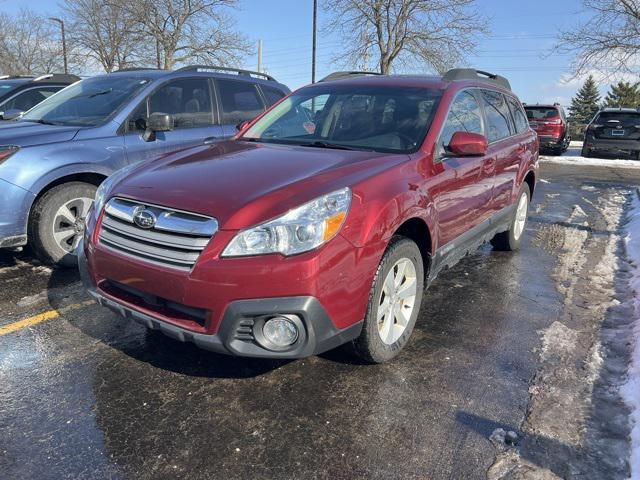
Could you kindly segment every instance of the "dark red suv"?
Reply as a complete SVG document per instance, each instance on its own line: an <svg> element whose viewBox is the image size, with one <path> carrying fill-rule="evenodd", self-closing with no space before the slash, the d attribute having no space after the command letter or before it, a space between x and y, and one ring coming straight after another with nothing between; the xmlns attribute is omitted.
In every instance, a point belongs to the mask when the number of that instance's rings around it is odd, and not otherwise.
<svg viewBox="0 0 640 480"><path fill-rule="evenodd" d="M562 155L569 147L571 140L569 129L564 110L560 104L556 103L552 105L525 105L525 109L531 128L538 134L540 143L540 148L549 150L555 155Z"/></svg>
<svg viewBox="0 0 640 480"><path fill-rule="evenodd" d="M295 358L316 354L349 342L356 352L368 361L382 362L393 358L409 340L421 305L424 289L442 271L488 240L499 250L516 250L520 244L537 175L538 140L506 78L460 68L438 78L421 76L341 75L342 80L319 82L296 91L243 129L234 140L192 148L116 173L100 186L79 253L80 272L90 293L104 306L181 341L189 341L209 350L243 356Z"/></svg>

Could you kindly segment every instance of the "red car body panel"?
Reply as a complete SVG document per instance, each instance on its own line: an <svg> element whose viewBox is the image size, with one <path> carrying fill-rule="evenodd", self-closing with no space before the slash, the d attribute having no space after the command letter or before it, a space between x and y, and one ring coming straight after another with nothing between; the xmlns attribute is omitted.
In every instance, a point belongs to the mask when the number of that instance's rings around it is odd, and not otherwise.
<svg viewBox="0 0 640 480"><path fill-rule="evenodd" d="M408 220L421 221L428 230L430 239L426 254L432 255L514 202L527 174L537 175L538 144L535 133L530 130L489 145L485 156L453 157L434 163L434 147L452 100L461 89L483 87L477 82L382 77L350 80L348 84L408 86L443 89L443 95L422 147L414 154L391 154L229 141L217 145L198 147L168 156L134 172L131 176L117 185L111 195L215 217L219 223L219 228L191 271L178 271L125 256L100 243L100 219L88 218L85 248L91 280L105 297L191 331L209 334L218 332L225 312L233 301L249 299L310 296L317 298L338 330L363 321L376 269L391 237ZM288 257L276 254L236 258L222 258L221 253L238 231L272 219L316 197L347 186L352 189L352 202L346 221L337 237L314 251ZM181 304L206 310L209 314L204 325L170 313L154 310L111 292L105 280L117 282ZM513 95L492 85L486 85L492 89Z"/></svg>

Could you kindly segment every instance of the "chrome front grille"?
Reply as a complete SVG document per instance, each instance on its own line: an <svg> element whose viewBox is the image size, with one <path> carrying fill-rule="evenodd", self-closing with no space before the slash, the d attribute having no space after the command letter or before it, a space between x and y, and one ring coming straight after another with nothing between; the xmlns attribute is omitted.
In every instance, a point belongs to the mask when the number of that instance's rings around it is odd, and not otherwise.
<svg viewBox="0 0 640 480"><path fill-rule="evenodd" d="M113 198L105 206L99 237L100 243L122 254L147 262L182 270L190 270L195 264L201 253L218 229L218 223L214 218L120 198Z"/></svg>

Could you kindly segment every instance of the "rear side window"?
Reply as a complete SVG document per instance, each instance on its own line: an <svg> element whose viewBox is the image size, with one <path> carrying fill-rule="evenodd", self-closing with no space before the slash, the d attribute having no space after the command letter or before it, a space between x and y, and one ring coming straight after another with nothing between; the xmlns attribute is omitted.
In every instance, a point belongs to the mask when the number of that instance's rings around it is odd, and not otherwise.
<svg viewBox="0 0 640 480"><path fill-rule="evenodd" d="M489 143L497 141L507 137L511 135L510 119L509 121L510 113L505 98L501 93L488 90L482 90L485 106L485 112L487 123L487 136Z"/></svg>
<svg viewBox="0 0 640 480"><path fill-rule="evenodd" d="M522 106L519 101L511 97L507 97L507 99L514 121L517 133L522 133L526 131L529 127L528 121L523 111Z"/></svg>
<svg viewBox="0 0 640 480"><path fill-rule="evenodd" d="M264 106L257 89L256 85L248 82L244 82L229 80L217 80L217 84L219 91L222 110L222 124L236 124L243 121L253 119L263 112Z"/></svg>
<svg viewBox="0 0 640 480"><path fill-rule="evenodd" d="M483 134L482 117L480 108L475 96L466 90L457 95L452 103L440 137L439 146L443 149L448 146L453 136L456 132L467 132Z"/></svg>
<svg viewBox="0 0 640 480"><path fill-rule="evenodd" d="M280 100L285 96L285 93L275 88L263 86L260 86L263 92L267 101L267 106L271 106Z"/></svg>

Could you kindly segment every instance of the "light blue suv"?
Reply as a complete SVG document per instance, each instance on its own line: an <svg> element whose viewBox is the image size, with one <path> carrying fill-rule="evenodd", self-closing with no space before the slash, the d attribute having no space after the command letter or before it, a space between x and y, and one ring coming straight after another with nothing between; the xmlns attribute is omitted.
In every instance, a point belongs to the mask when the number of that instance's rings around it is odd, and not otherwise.
<svg viewBox="0 0 640 480"><path fill-rule="evenodd" d="M0 125L0 247L14 247L29 244L45 262L56 264L74 264L73 252L84 228L84 218L93 200L97 186L111 173L130 164L156 158L166 153L198 145L214 143L235 134L237 124L254 118L290 91L267 74L218 67L192 66L173 71L147 69L123 71L85 79L60 91L27 112L19 121Z"/></svg>

